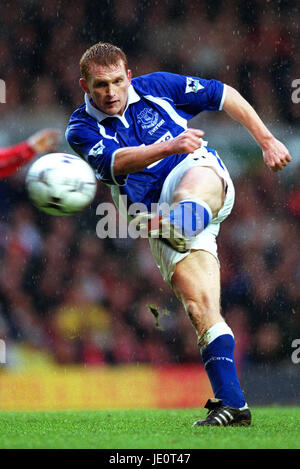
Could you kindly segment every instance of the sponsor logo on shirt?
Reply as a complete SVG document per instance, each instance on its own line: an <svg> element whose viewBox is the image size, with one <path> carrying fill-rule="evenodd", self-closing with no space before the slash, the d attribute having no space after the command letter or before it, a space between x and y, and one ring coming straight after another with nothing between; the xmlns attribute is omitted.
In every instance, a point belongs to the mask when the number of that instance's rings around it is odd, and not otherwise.
<svg viewBox="0 0 300 469"><path fill-rule="evenodd" d="M165 120L163 119L161 119L157 124L155 127L150 130L149 129L149 134L152 135L165 123Z"/></svg>
<svg viewBox="0 0 300 469"><path fill-rule="evenodd" d="M170 131L168 131L156 141L153 143L158 143L172 139L173 137ZM163 160L161 159L147 166L147 168L151 168L158 164L158 163Z"/></svg>
<svg viewBox="0 0 300 469"><path fill-rule="evenodd" d="M170 131L167 132L156 141L153 143L158 143L172 139L173 137Z"/></svg>

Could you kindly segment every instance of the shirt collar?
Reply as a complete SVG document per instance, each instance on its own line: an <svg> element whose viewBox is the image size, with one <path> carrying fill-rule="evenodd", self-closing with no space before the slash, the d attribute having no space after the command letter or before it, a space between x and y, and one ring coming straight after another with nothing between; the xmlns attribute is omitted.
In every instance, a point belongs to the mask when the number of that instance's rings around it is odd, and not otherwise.
<svg viewBox="0 0 300 469"><path fill-rule="evenodd" d="M137 102L141 99L140 97L136 92L132 85L129 85L128 90L128 98L126 107L122 116L118 115L109 115L101 111L95 107L93 106L92 101L90 94L85 93L85 109L88 114L99 122L100 122L105 119L111 117L116 117L120 119L123 117L129 105Z"/></svg>

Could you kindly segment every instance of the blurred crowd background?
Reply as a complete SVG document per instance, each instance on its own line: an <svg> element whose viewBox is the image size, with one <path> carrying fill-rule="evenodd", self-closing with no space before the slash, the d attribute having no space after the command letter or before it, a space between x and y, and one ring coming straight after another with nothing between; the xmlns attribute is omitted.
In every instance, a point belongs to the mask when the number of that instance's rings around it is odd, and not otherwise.
<svg viewBox="0 0 300 469"><path fill-rule="evenodd" d="M209 78L213 77L237 87L259 112L269 113L272 118L292 122L299 121L300 111L291 104L291 79L300 77L299 53L299 3L295 0L233 0L229 2L224 0L99 0L95 2L84 0L54 0L50 2L43 0L1 1L0 32L0 76L7 82L8 108L27 105L33 113L38 108L61 106L69 111L82 103L82 93L78 85L78 62L85 49L100 40L116 43L127 52L133 75L138 75L156 70L166 70L177 73L194 74Z"/></svg>
<svg viewBox="0 0 300 469"><path fill-rule="evenodd" d="M80 55L92 44L101 40L114 42L126 51L134 76L159 70L218 79L235 87L252 103L266 122L279 127L284 135L296 138L300 115L300 106L291 101L291 81L300 77L299 44L299 4L296 0L200 1L177 0L161 1L136 0L66 1L28 1L0 2L0 78L6 81L8 103L0 105L0 145L17 143L29 130L25 123L40 123L55 118L63 130L70 114L82 101L82 93L78 85ZM108 188L99 184L97 196L91 207L74 217L49 217L37 211L28 200L24 185L24 170L16 175L0 182L0 334L9 346L11 366L18 366L28 357L28 361L41 360L63 364L173 363L200 362L195 333L178 301L163 280L153 261L147 240L114 239L98 239L96 235L96 206L110 199ZM222 311L235 334L237 343L236 356L240 369L250 363L277 363L290 360L292 339L300 338L300 201L299 170L296 165L284 175L273 174L256 158L257 148L244 152L237 147L235 153L237 159L249 159L246 170L235 172L236 202L232 215L222 225L219 240L219 252L222 269ZM214 132L225 141L222 124L227 125L229 119L222 111L196 123L210 134L210 146L215 147ZM156 305L160 312L159 326L147 305ZM229 167L236 164L220 152ZM62 148L70 150L64 141Z"/></svg>

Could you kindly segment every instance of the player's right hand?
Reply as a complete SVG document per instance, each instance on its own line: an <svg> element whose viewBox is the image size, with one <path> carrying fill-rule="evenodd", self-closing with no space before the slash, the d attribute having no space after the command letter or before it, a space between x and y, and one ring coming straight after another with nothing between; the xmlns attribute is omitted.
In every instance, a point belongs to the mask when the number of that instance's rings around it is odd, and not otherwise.
<svg viewBox="0 0 300 469"><path fill-rule="evenodd" d="M266 148L263 149L263 156L265 164L274 172L281 170L292 160L291 156L288 150L284 144L275 138L272 138L268 144Z"/></svg>
<svg viewBox="0 0 300 469"><path fill-rule="evenodd" d="M185 131L173 139L169 141L172 146L172 154L177 154L192 153L196 150L200 148L202 144L202 137L204 136L204 132L202 130L189 128Z"/></svg>

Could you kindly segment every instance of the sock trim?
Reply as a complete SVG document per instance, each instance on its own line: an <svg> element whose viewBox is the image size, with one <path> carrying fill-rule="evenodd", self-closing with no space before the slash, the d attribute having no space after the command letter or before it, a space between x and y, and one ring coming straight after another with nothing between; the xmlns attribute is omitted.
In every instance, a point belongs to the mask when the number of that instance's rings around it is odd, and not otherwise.
<svg viewBox="0 0 300 469"><path fill-rule="evenodd" d="M215 324L205 332L202 336L198 337L198 345L201 351L204 349L213 341L218 337L222 335L228 334L233 336L234 337L233 333L230 327L223 321Z"/></svg>
<svg viewBox="0 0 300 469"><path fill-rule="evenodd" d="M213 217L212 212L210 207L206 202L199 198L189 198L181 200L177 203L180 204L186 202L194 202L197 204L202 206L208 213L209 218L209 222L208 225L210 223Z"/></svg>
<svg viewBox="0 0 300 469"><path fill-rule="evenodd" d="M205 369L207 365L212 361L222 361L220 360L231 362L229 363L234 363L234 360L227 357L219 356L216 356L209 358L204 364Z"/></svg>

